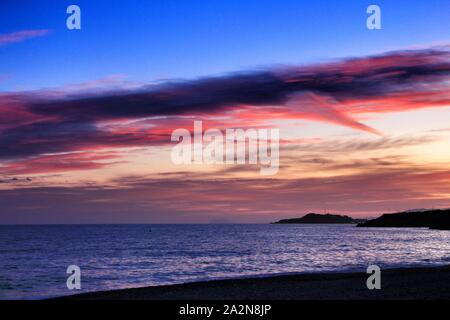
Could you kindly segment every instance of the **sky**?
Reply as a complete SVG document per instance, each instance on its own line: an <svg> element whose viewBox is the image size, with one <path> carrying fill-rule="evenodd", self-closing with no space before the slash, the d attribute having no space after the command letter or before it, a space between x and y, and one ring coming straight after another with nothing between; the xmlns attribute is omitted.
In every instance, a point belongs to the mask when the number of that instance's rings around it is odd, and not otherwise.
<svg viewBox="0 0 450 320"><path fill-rule="evenodd" d="M314 212L328 212L360 217L374 217L382 213L419 208L450 208L450 93L449 1L279 1L271 0L245 1L155 0L151 1L1 1L0 17L0 224L45 223L264 223ZM176 165L171 160L171 133L180 127L192 131L194 120L202 120L204 129L253 128L278 128L280 132L280 168L275 176L262 176L256 165ZM370 30L366 27L367 7L376 3L381 9L382 30ZM73 3L81 8L81 30L68 30L66 8Z"/></svg>

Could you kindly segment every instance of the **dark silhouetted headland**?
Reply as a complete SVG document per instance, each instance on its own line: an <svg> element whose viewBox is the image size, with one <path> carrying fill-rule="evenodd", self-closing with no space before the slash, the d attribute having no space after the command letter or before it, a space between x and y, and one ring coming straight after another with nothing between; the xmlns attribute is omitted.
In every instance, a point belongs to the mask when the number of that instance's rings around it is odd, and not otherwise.
<svg viewBox="0 0 450 320"><path fill-rule="evenodd" d="M366 221L358 224L357 227L425 227L438 230L450 230L450 209L446 209L442 210L433 210L417 211L413 212L409 211L390 214L384 214L380 217L375 219Z"/></svg>
<svg viewBox="0 0 450 320"><path fill-rule="evenodd" d="M365 221L361 219L354 219L348 216L343 215L327 214L322 214L310 213L300 218L286 219L275 222L275 224L356 224Z"/></svg>

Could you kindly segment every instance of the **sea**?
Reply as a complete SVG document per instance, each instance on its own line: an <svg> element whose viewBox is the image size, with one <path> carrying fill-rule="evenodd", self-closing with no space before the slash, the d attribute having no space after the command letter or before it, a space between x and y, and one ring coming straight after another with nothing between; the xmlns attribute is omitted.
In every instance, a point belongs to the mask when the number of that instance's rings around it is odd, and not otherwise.
<svg viewBox="0 0 450 320"><path fill-rule="evenodd" d="M450 263L450 231L439 231L422 228L358 228L353 225L301 225L279 224L226 224L206 225L30 225L0 226L0 299L41 299L94 291L173 284L208 280L288 274L359 271L365 272L369 265L375 264L383 268L422 266L436 266ZM67 288L68 266L79 266L81 273L81 290L71 290Z"/></svg>

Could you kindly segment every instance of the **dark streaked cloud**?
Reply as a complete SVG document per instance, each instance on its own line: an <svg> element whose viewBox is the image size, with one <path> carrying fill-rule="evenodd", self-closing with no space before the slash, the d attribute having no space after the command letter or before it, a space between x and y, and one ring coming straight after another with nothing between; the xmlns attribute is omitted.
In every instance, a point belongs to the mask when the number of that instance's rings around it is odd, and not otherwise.
<svg viewBox="0 0 450 320"><path fill-rule="evenodd" d="M260 70L231 74L188 81L174 81L158 85L146 86L138 90L113 93L104 93L100 96L76 97L64 99L27 101L28 108L34 113L42 115L57 115L64 118L86 120L102 120L112 118L132 118L201 112L210 113L224 108L244 105L257 106L285 105L294 93L313 92L321 95L330 96L339 101L350 99L385 95L395 92L409 91L415 87L447 79L450 74L450 53L446 51L423 50L399 52L359 59L353 59L327 64L308 66L276 68L269 70Z"/></svg>
<svg viewBox="0 0 450 320"><path fill-rule="evenodd" d="M239 127L239 115L233 115L233 111L250 108L253 115L259 112L268 120L274 117L289 118L302 118L333 123L373 133L379 132L353 119L352 113L361 111L358 106L350 107L346 103L362 103L375 99L388 99L399 94L415 97L420 94L420 101L415 101L416 108L426 106L437 93L440 105L450 102L448 91L448 82L450 74L450 53L446 50L433 50L429 49L388 53L383 55L305 66L291 66L229 74L221 76L182 81L171 81L161 84L144 86L139 89L123 90L112 92L103 90L98 94L89 93L60 95L48 91L7 94L0 94L0 158L7 159L35 156L42 154L114 147L152 145L165 141L173 128L167 125L161 131L157 126L143 131L105 130L102 124L106 122L121 122L132 119L143 119L151 117L169 117L173 119L187 115L209 117L225 114L236 117L235 122ZM390 111L384 105L382 112ZM375 107L367 111L377 112ZM424 92L428 94L424 100ZM399 107L393 107L397 112Z"/></svg>

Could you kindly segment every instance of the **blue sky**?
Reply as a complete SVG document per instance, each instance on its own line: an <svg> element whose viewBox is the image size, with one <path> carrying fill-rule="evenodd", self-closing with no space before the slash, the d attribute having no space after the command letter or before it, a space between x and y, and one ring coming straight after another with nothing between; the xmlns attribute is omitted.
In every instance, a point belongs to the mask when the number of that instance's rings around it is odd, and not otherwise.
<svg viewBox="0 0 450 320"><path fill-rule="evenodd" d="M414 208L450 208L448 181L450 177L450 55L449 0L329 1L271 0L49 1L1 1L0 11L0 201L2 208L1 223L205 223L222 218L232 222L267 222L323 210L362 217ZM252 165L221 166L177 165L171 161L172 133L179 128L193 129L192 119L201 119L206 128L280 128L280 166L277 174L267 179ZM382 8L382 30L366 29L367 7L374 3ZM68 30L66 9L71 3L81 6L82 30ZM187 80L167 82L160 86L145 86L136 91L129 83L141 85L172 78ZM119 79L113 92L98 79ZM214 74L220 77L196 79Z"/></svg>
<svg viewBox="0 0 450 320"><path fill-rule="evenodd" d="M37 89L94 80L116 74L126 75L130 81L148 81L165 78L189 78L275 64L293 64L374 53L449 39L448 17L450 2L446 0L415 1L412 7L409 1L352 1L248 0L244 1L168 0L146 1L88 1L3 1L0 13L0 34L32 29L51 29L48 35L18 43L0 46L0 73L3 79L0 83L0 91ZM371 32L365 28L366 8L371 2L381 6L383 30ZM82 31L70 31L66 29L66 7L71 4L80 5L82 12Z"/></svg>

